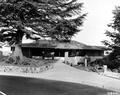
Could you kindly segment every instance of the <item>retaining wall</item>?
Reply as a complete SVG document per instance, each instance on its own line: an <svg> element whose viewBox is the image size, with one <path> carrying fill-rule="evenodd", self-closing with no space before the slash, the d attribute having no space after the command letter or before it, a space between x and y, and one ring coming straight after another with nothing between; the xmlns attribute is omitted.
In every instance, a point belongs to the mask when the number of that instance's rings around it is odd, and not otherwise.
<svg viewBox="0 0 120 95"><path fill-rule="evenodd" d="M51 64L49 64L38 67L27 67L13 66L0 66L0 72L15 72L28 73L38 73L49 70L49 69L53 69L54 65L53 63Z"/></svg>

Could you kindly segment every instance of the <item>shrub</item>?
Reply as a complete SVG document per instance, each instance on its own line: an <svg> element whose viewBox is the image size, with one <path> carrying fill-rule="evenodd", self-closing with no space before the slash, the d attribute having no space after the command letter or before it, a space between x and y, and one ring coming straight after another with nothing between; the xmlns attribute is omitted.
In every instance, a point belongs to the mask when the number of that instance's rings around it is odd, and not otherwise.
<svg viewBox="0 0 120 95"><path fill-rule="evenodd" d="M105 64L105 60L103 59L96 59L95 61L91 62L90 63L91 66L97 65L101 66Z"/></svg>
<svg viewBox="0 0 120 95"><path fill-rule="evenodd" d="M90 63L92 66L97 65L101 66L105 65L109 66L107 67L112 70L112 69L116 69L120 68L120 60L116 58L117 59L112 59L111 61L110 57L112 56L107 56L101 59L98 59Z"/></svg>

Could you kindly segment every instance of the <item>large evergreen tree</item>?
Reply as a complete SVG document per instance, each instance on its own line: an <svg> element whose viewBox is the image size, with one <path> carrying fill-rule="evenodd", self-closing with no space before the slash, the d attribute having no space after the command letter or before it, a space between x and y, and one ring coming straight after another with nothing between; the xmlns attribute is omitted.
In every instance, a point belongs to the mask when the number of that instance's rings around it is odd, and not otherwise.
<svg viewBox="0 0 120 95"><path fill-rule="evenodd" d="M120 8L118 5L118 8L117 6L113 12L113 16L114 14L113 18L112 23L111 22L108 26L113 29L110 29L114 31L108 31L104 34L106 34L106 36L110 37L111 41L108 41L106 40L102 42L107 46L112 49L112 52L108 55L108 59L109 63L107 64L111 64L111 68L115 68L113 67L118 68L120 65Z"/></svg>
<svg viewBox="0 0 120 95"><path fill-rule="evenodd" d="M23 36L26 36L26 38L37 39L43 37L50 37L50 38L62 41L69 41L72 37L75 34L80 31L79 28L82 25L83 21L83 20L86 15L81 13L82 3L78 3L77 0L1 0L0 3L0 39L2 42L7 41L8 41L10 45L15 45L15 50L13 54L13 57L16 61L16 58L21 60L20 64L21 63L23 59L23 54L22 56L21 48L22 40ZM35 36L38 35L37 37Z"/></svg>

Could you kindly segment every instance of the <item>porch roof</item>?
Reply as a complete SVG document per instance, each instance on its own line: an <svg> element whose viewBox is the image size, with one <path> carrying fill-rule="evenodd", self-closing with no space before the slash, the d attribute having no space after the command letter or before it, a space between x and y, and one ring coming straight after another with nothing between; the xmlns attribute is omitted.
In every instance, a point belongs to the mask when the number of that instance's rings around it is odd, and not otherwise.
<svg viewBox="0 0 120 95"><path fill-rule="evenodd" d="M91 46L84 44L80 42L75 41L65 42L61 42L53 40L38 40L38 41L31 43L26 43L22 44L22 47L39 48L48 48L63 49L73 49L88 50L104 50L107 48L100 46Z"/></svg>

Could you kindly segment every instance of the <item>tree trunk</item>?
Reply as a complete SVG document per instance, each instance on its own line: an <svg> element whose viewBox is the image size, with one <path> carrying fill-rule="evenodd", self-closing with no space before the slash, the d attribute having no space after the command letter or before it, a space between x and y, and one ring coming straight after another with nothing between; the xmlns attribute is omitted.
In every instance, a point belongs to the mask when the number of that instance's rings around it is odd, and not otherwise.
<svg viewBox="0 0 120 95"><path fill-rule="evenodd" d="M24 60L24 58L21 47L18 43L17 45L16 43L15 48L12 52L12 53L9 57L6 62L12 64L22 64Z"/></svg>
<svg viewBox="0 0 120 95"><path fill-rule="evenodd" d="M23 32L20 30L19 29L16 36L15 47L14 45L15 49L14 49L12 54L8 59L9 64L10 63L21 64L23 63L24 59L21 47L23 35ZM12 62L9 62L10 61Z"/></svg>
<svg viewBox="0 0 120 95"><path fill-rule="evenodd" d="M12 53L10 57L8 58L6 62L12 64L22 64L24 60L24 58L21 47L18 43L17 45L16 43L15 48Z"/></svg>
<svg viewBox="0 0 120 95"><path fill-rule="evenodd" d="M16 44L15 47L15 49L13 53L12 57L15 58L16 63L22 64L20 63L22 63L24 59L23 60L23 55L22 50L20 45Z"/></svg>

